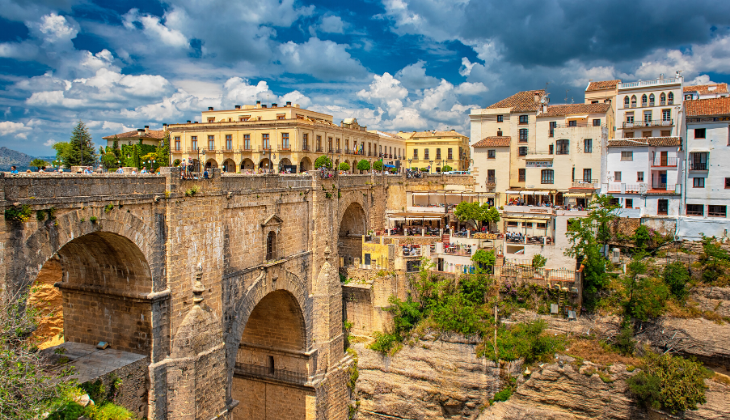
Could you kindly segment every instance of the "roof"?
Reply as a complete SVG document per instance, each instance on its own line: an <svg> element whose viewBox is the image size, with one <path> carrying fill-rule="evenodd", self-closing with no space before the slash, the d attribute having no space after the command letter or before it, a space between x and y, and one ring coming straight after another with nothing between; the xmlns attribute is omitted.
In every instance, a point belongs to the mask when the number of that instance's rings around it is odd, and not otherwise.
<svg viewBox="0 0 730 420"><path fill-rule="evenodd" d="M429 131L417 132L412 135L411 138L420 138L441 137L457 137L455 136L468 137L453 130L449 131Z"/></svg>
<svg viewBox="0 0 730 420"><path fill-rule="evenodd" d="M686 117L695 116L727 115L730 115L730 97L722 97L720 98L702 99L690 101L685 101L686 111Z"/></svg>
<svg viewBox="0 0 730 420"><path fill-rule="evenodd" d="M474 144L473 147L477 148L486 147L505 147L510 146L511 137L505 136L491 136L483 139Z"/></svg>
<svg viewBox="0 0 730 420"><path fill-rule="evenodd" d="M545 94L544 88L539 90L522 91L487 107L487 109L504 108L509 108L514 112L523 112L536 111L538 107L538 103L535 102L535 95L539 95L540 100Z"/></svg>
<svg viewBox="0 0 730 420"><path fill-rule="evenodd" d="M685 86L683 89L684 92L697 92L701 95L703 94L724 93L728 93L728 88L727 83L719 83L717 84L709 84L703 85ZM715 87L715 90L710 90L710 87Z"/></svg>
<svg viewBox="0 0 730 420"><path fill-rule="evenodd" d="M594 82L590 82L587 88L586 87L586 92L602 90L611 89L615 89L619 83L621 83L620 78L615 80L600 81Z"/></svg>
<svg viewBox="0 0 730 420"><path fill-rule="evenodd" d="M116 136L118 139L131 138L140 139L140 138L163 139L165 136L165 130L150 130L146 132L140 132L136 130L113 135L103 137L104 140L113 140Z"/></svg>
<svg viewBox="0 0 730 420"><path fill-rule="evenodd" d="M576 104L554 105L548 106L547 112L540 115L541 117L548 116L562 116L574 114L583 114L606 113L612 105L604 103L600 103L598 104Z"/></svg>
<svg viewBox="0 0 730 420"><path fill-rule="evenodd" d="M650 137L646 138L627 138L608 141L608 147L630 147L665 146L663 147L681 146L682 142L681 137Z"/></svg>

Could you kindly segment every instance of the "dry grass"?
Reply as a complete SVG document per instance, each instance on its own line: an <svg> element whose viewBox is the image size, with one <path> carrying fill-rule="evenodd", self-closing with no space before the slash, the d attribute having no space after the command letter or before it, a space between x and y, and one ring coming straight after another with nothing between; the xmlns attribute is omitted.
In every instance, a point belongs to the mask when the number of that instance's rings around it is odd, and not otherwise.
<svg viewBox="0 0 730 420"><path fill-rule="evenodd" d="M576 338L569 344L564 353L569 356L579 358L580 365L585 360L605 367L614 364L620 363L629 366L636 366L640 364L640 359L630 356L624 356L614 351L598 341L594 339L588 339Z"/></svg>
<svg viewBox="0 0 730 420"><path fill-rule="evenodd" d="M672 300L667 301L666 306L666 314L673 317L678 318L687 319L702 318L713 321L722 326L727 320L724 316L712 311L704 311L699 308L699 303L689 298L685 305L679 305L676 301Z"/></svg>
<svg viewBox="0 0 730 420"><path fill-rule="evenodd" d="M725 385L730 387L730 377L726 375L719 373L716 372L711 379L718 383Z"/></svg>

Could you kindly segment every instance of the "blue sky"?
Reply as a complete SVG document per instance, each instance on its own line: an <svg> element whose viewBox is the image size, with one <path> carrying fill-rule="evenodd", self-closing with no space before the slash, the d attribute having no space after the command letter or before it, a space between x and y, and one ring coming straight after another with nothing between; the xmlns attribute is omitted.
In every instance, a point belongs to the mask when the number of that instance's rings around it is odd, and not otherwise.
<svg viewBox="0 0 730 420"><path fill-rule="evenodd" d="M578 0L353 0L349 1L273 0L238 1L207 0L143 1L121 0L0 0L0 145L35 155L51 155L53 142L66 141L79 118L87 123L98 145L102 136L144 127L160 128L162 124L199 120L201 111L209 106L229 108L236 104L291 102L334 115L336 121L353 116L370 128L392 131L454 128L468 135L468 109L486 106L520 90L546 88L551 94L551 103L581 101L588 80L644 80L681 70L687 83L728 82L730 75L730 2L710 1Z"/></svg>

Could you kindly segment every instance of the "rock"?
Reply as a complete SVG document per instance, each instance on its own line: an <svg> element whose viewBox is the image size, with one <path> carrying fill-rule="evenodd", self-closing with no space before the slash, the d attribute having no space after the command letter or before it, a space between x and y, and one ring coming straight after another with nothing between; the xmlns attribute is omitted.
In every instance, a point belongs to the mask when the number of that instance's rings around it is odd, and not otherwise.
<svg viewBox="0 0 730 420"><path fill-rule="evenodd" d="M654 347L662 351L670 349L674 352L689 356L694 356L710 366L730 366L730 327L726 324L721 326L713 321L700 318L694 319L683 319L666 317L649 324L645 324L645 330L637 336L641 341L650 343Z"/></svg>
<svg viewBox="0 0 730 420"><path fill-rule="evenodd" d="M699 303L699 309L703 311L708 311L715 312L719 315L725 317L730 317L730 288L714 287L704 287L692 289L691 298Z"/></svg>
<svg viewBox="0 0 730 420"><path fill-rule="evenodd" d="M92 405L94 404L93 399L92 401L90 397L88 394L84 394L74 399L75 402L84 407L85 407L91 404Z"/></svg>

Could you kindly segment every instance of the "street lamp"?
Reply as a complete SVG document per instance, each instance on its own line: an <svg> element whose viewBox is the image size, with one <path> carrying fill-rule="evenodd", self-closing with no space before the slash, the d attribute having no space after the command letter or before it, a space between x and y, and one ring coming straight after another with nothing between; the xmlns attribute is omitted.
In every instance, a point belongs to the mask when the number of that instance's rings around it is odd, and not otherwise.
<svg viewBox="0 0 730 420"><path fill-rule="evenodd" d="M432 168L434 162L433 160L429 160L429 174L431 174Z"/></svg>

